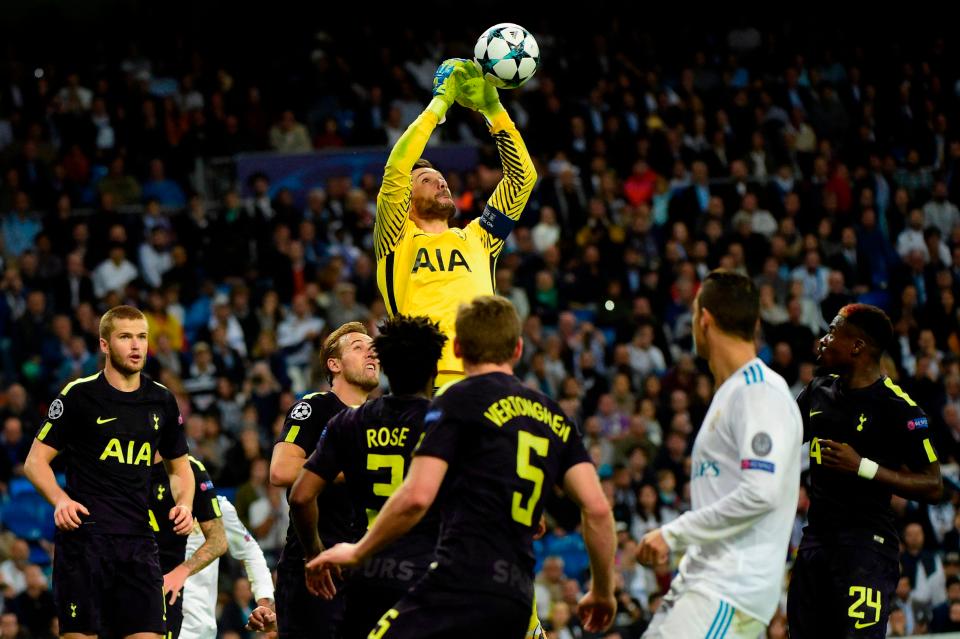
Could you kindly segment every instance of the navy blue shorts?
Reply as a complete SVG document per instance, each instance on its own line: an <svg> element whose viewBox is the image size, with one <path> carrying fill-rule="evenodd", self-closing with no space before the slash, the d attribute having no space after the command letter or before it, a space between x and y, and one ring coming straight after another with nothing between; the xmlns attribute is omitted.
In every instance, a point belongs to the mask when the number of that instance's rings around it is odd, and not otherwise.
<svg viewBox="0 0 960 639"><path fill-rule="evenodd" d="M339 594L331 601L312 595L306 588L303 559L281 559L277 567L277 582L275 598L279 639L333 639L339 637L339 628L343 618L344 598Z"/></svg>
<svg viewBox="0 0 960 639"><path fill-rule="evenodd" d="M900 573L897 559L866 546L827 545L799 549L792 573L788 596L788 622L791 639L873 638L882 639L886 636L887 622Z"/></svg>
<svg viewBox="0 0 960 639"><path fill-rule="evenodd" d="M61 633L101 634L120 637L139 632L166 634L166 607L162 591L163 579L155 540L151 537L87 533L81 529L68 532L58 531L55 540L56 547L53 572L53 586Z"/></svg>
<svg viewBox="0 0 960 639"><path fill-rule="evenodd" d="M526 605L514 599L481 593L445 592L429 587L429 579L425 578L383 615L368 635L372 639L525 639L531 619L531 604Z"/></svg>

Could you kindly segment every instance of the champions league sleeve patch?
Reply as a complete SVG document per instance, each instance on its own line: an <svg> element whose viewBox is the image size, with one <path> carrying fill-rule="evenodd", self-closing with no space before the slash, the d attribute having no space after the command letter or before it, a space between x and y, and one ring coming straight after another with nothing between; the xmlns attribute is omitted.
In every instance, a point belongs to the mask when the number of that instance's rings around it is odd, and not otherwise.
<svg viewBox="0 0 960 639"><path fill-rule="evenodd" d="M64 406L62 401L58 398L53 401L50 406L48 410L48 418L51 420L55 420L62 416L64 410Z"/></svg>
<svg viewBox="0 0 960 639"><path fill-rule="evenodd" d="M765 432L759 432L751 439L751 448L755 455L762 457L766 456L772 451L772 438Z"/></svg>
<svg viewBox="0 0 960 639"><path fill-rule="evenodd" d="M312 413L312 408L310 404L304 401L301 401L291 410L290 417L296 420L306 420Z"/></svg>
<svg viewBox="0 0 960 639"><path fill-rule="evenodd" d="M775 464L772 462L754 459L745 459L741 461L741 470L759 470L771 473L775 473Z"/></svg>
<svg viewBox="0 0 960 639"><path fill-rule="evenodd" d="M928 428L928 419L925 417L917 417L912 419L907 422L907 429L911 431L920 429L924 429Z"/></svg>

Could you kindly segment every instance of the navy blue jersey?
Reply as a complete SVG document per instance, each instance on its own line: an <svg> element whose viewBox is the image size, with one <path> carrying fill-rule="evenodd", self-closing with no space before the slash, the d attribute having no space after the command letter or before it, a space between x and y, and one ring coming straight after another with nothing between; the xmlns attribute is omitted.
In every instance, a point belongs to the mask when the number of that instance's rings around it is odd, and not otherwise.
<svg viewBox="0 0 960 639"><path fill-rule="evenodd" d="M131 392L120 391L110 385L102 372L67 384L49 408L47 419L37 435L37 439L63 453L66 458L66 492L89 510L90 516L81 515L84 530L96 533L153 536L148 517L149 482L155 450L166 460L187 454L187 446L178 406L174 397L165 387L142 374L139 389Z"/></svg>
<svg viewBox="0 0 960 639"><path fill-rule="evenodd" d="M804 441L810 441L810 492L809 525L805 532L805 544L820 542L847 542L859 545L865 539L874 541L895 554L900 550L894 515L890 506L892 490L876 481L867 481L855 475L827 469L821 465L820 439L828 439L850 445L860 454L886 468L900 469L903 465L914 471L920 471L937 460L926 415L922 409L889 378L884 377L868 387L853 390L845 388L837 376L816 377L797 398L804 425Z"/></svg>
<svg viewBox="0 0 960 639"><path fill-rule="evenodd" d="M177 503L172 493L169 477L163 464L159 463L153 466L151 474L149 505L149 522L155 534L159 551L161 570L165 574L184 561L188 536L175 533L173 521L169 519L169 512ZM194 497L192 505L192 513L196 522L205 522L221 517L221 513L214 485L203 463L190 455L189 459L194 479Z"/></svg>
<svg viewBox="0 0 960 639"><path fill-rule="evenodd" d="M526 605L532 601L534 557L532 543L543 508L543 496L562 483L567 470L578 463L590 463L579 433L554 401L522 384L516 377L499 372L466 378L450 386L435 399L425 418L427 432L414 455L443 458L450 465L438 498L442 524L437 550L438 565L430 577L435 586L454 591L481 591L521 600Z"/></svg>
<svg viewBox="0 0 960 639"><path fill-rule="evenodd" d="M306 395L288 411L278 441L294 444L304 450L304 455L309 456L315 449L324 429L331 418L347 407L334 392L319 392ZM324 545L328 547L340 542L353 541L358 537L358 531L352 526L353 514L353 507L348 498L345 488L341 485L334 485L318 497L318 505L323 512L331 513L320 523L319 534ZM285 559L303 559L303 548L293 526L289 526L283 553Z"/></svg>
<svg viewBox="0 0 960 639"><path fill-rule="evenodd" d="M332 419L324 431L316 450L307 461L305 468L326 480L328 489L340 473L344 473L346 489L355 509L355 527L365 531L373 522L386 501L403 481L414 449L424 433L423 421L429 405L427 398L406 396L386 396L368 402L358 408L345 410ZM407 588L423 575L433 558L440 522L432 510L410 531L356 570L351 578L350 592L362 586L361 582L376 582L387 587L405 583ZM321 521L328 515L321 511Z"/></svg>

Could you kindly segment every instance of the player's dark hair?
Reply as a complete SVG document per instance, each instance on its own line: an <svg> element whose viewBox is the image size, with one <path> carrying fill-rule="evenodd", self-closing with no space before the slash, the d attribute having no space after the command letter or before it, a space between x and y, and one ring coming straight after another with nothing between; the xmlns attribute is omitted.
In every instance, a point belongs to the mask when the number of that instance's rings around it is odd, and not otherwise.
<svg viewBox="0 0 960 639"><path fill-rule="evenodd" d="M327 363L329 359L341 359L342 355L342 343L341 338L346 335L352 333L360 333L364 335L369 335L365 325L359 322L349 322L342 325L329 334L324 341L321 353L321 362L327 377L328 383L332 384L334 375Z"/></svg>
<svg viewBox="0 0 960 639"><path fill-rule="evenodd" d="M842 307L838 314L843 317L846 324L856 327L862 335L865 341L872 347L875 357L879 358L889 347L893 340L894 331L891 321L884 311L877 307L869 304L855 303Z"/></svg>
<svg viewBox="0 0 960 639"><path fill-rule="evenodd" d="M401 315L397 315L378 326L380 334L374 338L373 343L382 370L388 379L392 394L412 394L423 391L431 378L435 378L437 374L437 365L447 338L441 331L438 324L423 316L412 317Z"/></svg>
<svg viewBox="0 0 960 639"><path fill-rule="evenodd" d="M120 305L110 309L102 315L99 327L100 338L108 341L114 330L116 320L142 320L147 321L145 315L138 309L132 306L126 305Z"/></svg>
<svg viewBox="0 0 960 639"><path fill-rule="evenodd" d="M759 317L759 297L757 289L751 279L736 272L721 270L714 270L706 278L701 287L698 300L700 308L710 312L721 331L748 341L753 341Z"/></svg>
<svg viewBox="0 0 960 639"><path fill-rule="evenodd" d="M435 169L432 163L425 159L421 158L416 160L411 171L411 173L416 170L426 168L431 169Z"/></svg>
<svg viewBox="0 0 960 639"><path fill-rule="evenodd" d="M457 340L460 345L462 359L469 364L504 364L512 360L520 335L521 328L518 314L510 301L502 297L491 295L483 295L475 298L468 304L460 305L455 322Z"/></svg>

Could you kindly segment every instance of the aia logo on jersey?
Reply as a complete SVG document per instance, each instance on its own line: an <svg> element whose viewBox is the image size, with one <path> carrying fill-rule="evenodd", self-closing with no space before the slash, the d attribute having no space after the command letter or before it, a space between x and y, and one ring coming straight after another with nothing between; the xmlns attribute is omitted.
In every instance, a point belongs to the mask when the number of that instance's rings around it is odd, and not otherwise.
<svg viewBox="0 0 960 639"><path fill-rule="evenodd" d="M421 269L426 269L431 272L442 271L451 272L458 268L464 268L467 272L472 272L472 270L461 252L455 248L451 250L448 256L445 260L440 248L435 249L432 257L427 249L421 247L417 252L411 272L415 274Z"/></svg>
<svg viewBox="0 0 960 639"><path fill-rule="evenodd" d="M918 429L923 429L928 428L928 421L926 417L917 417L907 422L907 426L908 430L912 431Z"/></svg>

